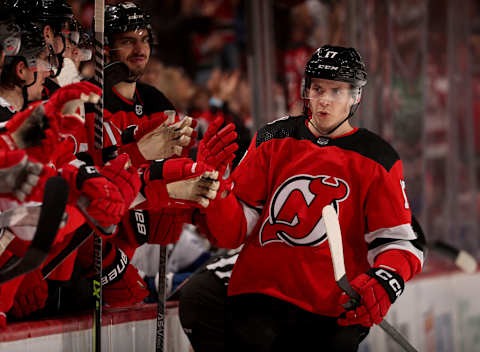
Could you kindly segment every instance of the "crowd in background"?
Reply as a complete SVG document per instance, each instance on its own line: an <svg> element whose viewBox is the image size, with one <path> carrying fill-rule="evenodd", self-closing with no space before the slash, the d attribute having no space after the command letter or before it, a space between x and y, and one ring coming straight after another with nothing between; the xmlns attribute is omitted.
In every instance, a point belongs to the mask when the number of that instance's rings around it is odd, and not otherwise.
<svg viewBox="0 0 480 352"><path fill-rule="evenodd" d="M365 57L368 64L370 92L361 106L360 116L353 123L364 124L393 142L405 163L405 173L414 212L422 218L432 234L445 238L445 192L448 181L445 171L449 142L446 114L448 95L448 64L444 44L445 37L441 30L442 23L431 21L425 33L418 31L426 17L420 6L396 8L400 15L394 22L394 39L388 38L387 27L386 18L378 15L389 12L388 6L379 1L366 1L364 18L376 18L363 26L361 49L368 53ZM248 37L246 0L143 0L142 5L152 18L154 45L147 68L140 80L157 88L169 99L180 113L197 119L199 138L203 135L211 122L220 116L236 125L239 147L232 167L239 163L253 136L253 122L251 96L252 88L248 79L247 54ZM303 102L300 97L301 84L306 62L316 48L326 43L343 45L348 43L347 32L349 25L347 17L348 0L273 1L275 44L275 90L271 93L275 98L277 118L286 114L297 115L303 112ZM473 215L480 218L480 54L480 7L472 10L470 41L461 53L472 69L471 86L471 105L474 125L470 127L457 111L462 130L474 129L474 144L475 178L468 181L474 185L460 192L460 197L468 197L471 190L476 190L477 213ZM176 285L208 258L212 248L200 238L197 229L187 226L181 236L192 237L195 244L187 259L179 265L171 262L169 268L172 274L187 273L177 278ZM91 29L94 2L86 0L70 0L70 4L76 17L87 31ZM93 65L90 61L78 63L82 75L87 78L93 75ZM459 244L472 244L480 255L480 241L469 238ZM416 45L424 34L430 51ZM468 160L461 160L460 175L467 172ZM393 44L387 48L382 44L389 40ZM154 270L148 270L147 276L155 275Z"/></svg>

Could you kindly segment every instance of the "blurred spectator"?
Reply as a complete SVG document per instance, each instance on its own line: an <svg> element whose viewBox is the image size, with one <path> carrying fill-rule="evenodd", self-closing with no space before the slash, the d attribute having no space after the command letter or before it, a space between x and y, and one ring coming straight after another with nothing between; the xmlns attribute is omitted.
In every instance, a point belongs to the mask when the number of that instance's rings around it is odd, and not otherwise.
<svg viewBox="0 0 480 352"><path fill-rule="evenodd" d="M223 117L226 124L230 122L234 122L238 136L238 140L239 148L236 153L236 157L232 163L232 167L236 166L245 152L251 140L251 132L247 126L250 124L249 120L251 119L249 101L249 91L248 84L245 80L241 80L239 71L228 73L223 72L218 69L214 69L211 74L205 88L199 88L198 92L195 96L195 104L191 106L188 114L198 119L199 123L199 137L203 136L209 124L219 116Z"/></svg>
<svg viewBox="0 0 480 352"><path fill-rule="evenodd" d="M184 72L183 68L171 66L167 67L157 58L151 57L148 64L145 72L141 78L141 82L149 84L153 86L165 94L165 95L173 104L178 112L185 113L187 112L190 102L194 92L191 80Z"/></svg>
<svg viewBox="0 0 480 352"><path fill-rule="evenodd" d="M308 44L308 40L313 29L313 21L308 8L305 3L292 7L290 15L290 27L291 29L289 43L288 47L284 55L284 61L285 79L287 91L288 111L291 116L303 114L303 100L300 98L301 84L306 62L313 52L313 48Z"/></svg>

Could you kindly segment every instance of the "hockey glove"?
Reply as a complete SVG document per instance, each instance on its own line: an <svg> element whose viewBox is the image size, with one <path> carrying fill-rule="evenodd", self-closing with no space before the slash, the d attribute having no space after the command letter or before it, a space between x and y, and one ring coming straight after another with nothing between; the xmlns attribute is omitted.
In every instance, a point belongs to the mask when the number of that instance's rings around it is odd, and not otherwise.
<svg viewBox="0 0 480 352"><path fill-rule="evenodd" d="M108 162L99 172L117 186L123 197L126 209L128 209L136 197L141 187L141 181L136 168L130 166L126 169L125 167L129 161L129 158L127 154L121 154L115 159Z"/></svg>
<svg viewBox="0 0 480 352"><path fill-rule="evenodd" d="M122 220L122 225L117 237L126 240L130 247L136 248L146 243L165 245L177 242L182 231L183 223L192 223L192 211L188 209L179 209L168 207L155 211L151 211L139 209L133 209L129 210L129 216L125 216Z"/></svg>
<svg viewBox="0 0 480 352"><path fill-rule="evenodd" d="M83 110L83 103L97 103L102 93L101 89L95 85L87 81L84 81L76 83L70 84L60 88L53 94L45 104L45 113L49 118L54 116L59 119L59 125L62 124L61 119L63 115L68 115L75 116L84 121L84 117L78 113Z"/></svg>
<svg viewBox="0 0 480 352"><path fill-rule="evenodd" d="M360 305L346 312L346 317L338 319L338 324L343 326L359 324L370 328L373 324L379 324L383 319L387 313L391 305L404 290L404 281L402 277L394 271L379 267L373 267L365 273L359 275L350 283L353 288L361 297ZM341 299L341 304L348 304L350 298L345 294Z"/></svg>
<svg viewBox="0 0 480 352"><path fill-rule="evenodd" d="M171 206L187 208L201 206L206 208L209 204L209 200L214 199L220 186L218 179L218 172L202 162L194 162L190 159L186 158L175 158L171 159L158 161L153 162L148 169L144 171L143 180L145 185L144 190L145 195L151 205L161 207Z"/></svg>
<svg viewBox="0 0 480 352"><path fill-rule="evenodd" d="M198 147L197 161L206 163L222 174L224 173L227 166L235 157L235 152L238 148L238 144L234 141L239 137L235 131L235 127L233 123L228 124L220 130L219 129L223 122L223 117L218 117L211 123Z"/></svg>
<svg viewBox="0 0 480 352"><path fill-rule="evenodd" d="M11 280L0 285L0 328L5 328L7 324L6 314L14 304L14 297L20 284L23 279L23 276L19 276Z"/></svg>
<svg viewBox="0 0 480 352"><path fill-rule="evenodd" d="M10 313L17 318L22 318L27 316L34 312L44 308L48 297L48 284L43 278L40 270L36 270L26 275L25 275L16 293L13 306L9 313Z"/></svg>
<svg viewBox="0 0 480 352"><path fill-rule="evenodd" d="M55 146L59 140L59 133L62 116L66 114L76 114L78 104L85 102L97 102L101 93L98 87L88 82L80 82L63 87L57 90L48 101L31 104L28 108L14 115L12 119L8 121L5 127L14 144L17 148L22 149L30 148L29 155L33 155L39 160L48 162L50 155L55 151Z"/></svg>
<svg viewBox="0 0 480 352"><path fill-rule="evenodd" d="M128 263L125 270L117 279L107 281L102 279L103 287L103 300L108 306L113 307L129 306L137 303L141 303L149 294L146 284L140 276L137 269L133 265ZM105 275L109 275L108 271ZM117 269L120 265L120 264L117 265Z"/></svg>
<svg viewBox="0 0 480 352"><path fill-rule="evenodd" d="M81 165L78 169L73 163L69 163L62 168L62 176L66 179L70 186L70 200L76 203L81 195L86 197L89 202L85 210L87 214L97 221L100 226L105 227L119 223L126 209L125 202L122 194L116 185L100 174L94 166Z"/></svg>

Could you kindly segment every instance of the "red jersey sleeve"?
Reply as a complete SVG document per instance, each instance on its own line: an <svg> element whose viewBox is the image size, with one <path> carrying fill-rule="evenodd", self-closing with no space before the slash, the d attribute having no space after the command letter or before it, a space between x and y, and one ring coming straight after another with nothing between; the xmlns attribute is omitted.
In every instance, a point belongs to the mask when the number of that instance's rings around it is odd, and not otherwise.
<svg viewBox="0 0 480 352"><path fill-rule="evenodd" d="M423 253L420 249L416 248L412 242L417 237L412 228L411 223L411 213L405 189L405 182L403 176L403 170L401 160L398 160L389 171L379 165L373 172L372 179L365 202L365 210L367 227L365 237L368 247L368 260L371 266L379 254L392 250L400 250L409 252L417 259L420 264L423 263ZM412 263L412 267L416 267L418 263Z"/></svg>

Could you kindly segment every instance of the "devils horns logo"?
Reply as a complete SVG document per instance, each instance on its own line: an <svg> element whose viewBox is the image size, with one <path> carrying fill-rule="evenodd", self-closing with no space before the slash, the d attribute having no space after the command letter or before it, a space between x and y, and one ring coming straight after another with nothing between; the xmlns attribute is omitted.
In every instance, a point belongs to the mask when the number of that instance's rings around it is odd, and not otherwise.
<svg viewBox="0 0 480 352"><path fill-rule="evenodd" d="M326 240L326 232L324 222L321 215L323 207L330 203L339 214L339 203L345 200L349 194L349 186L346 181L339 178L326 175L315 176L307 175L297 175L285 180L276 191L270 203L268 218L264 222L260 230L260 244L264 246L270 243L283 242L292 246L318 246Z"/></svg>

